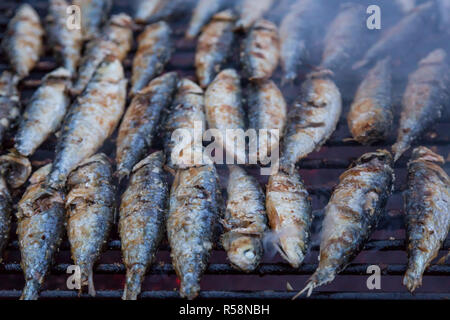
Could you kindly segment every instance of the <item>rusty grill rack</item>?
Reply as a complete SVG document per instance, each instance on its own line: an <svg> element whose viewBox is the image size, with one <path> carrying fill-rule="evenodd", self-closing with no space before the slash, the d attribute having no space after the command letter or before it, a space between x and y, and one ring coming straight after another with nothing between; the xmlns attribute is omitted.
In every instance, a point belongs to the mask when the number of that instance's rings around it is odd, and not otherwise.
<svg viewBox="0 0 450 320"><path fill-rule="evenodd" d="M317 255L319 248L317 240L323 213L320 209L324 207L340 174L347 168L351 161L363 153L378 148L387 148L395 141L395 132L384 142L372 147L364 147L350 140L345 118L355 88L359 80L355 77L338 81L344 100L344 111L335 133L323 147L321 151L313 154L301 163L301 172L312 198L315 215L313 227L313 244L310 257L300 268L294 269L284 262L273 257L265 258L262 264L253 272L245 274L231 267L226 260L219 243L212 256L213 261L206 270L205 276L222 277L238 277L247 284L245 290L224 290L216 286L200 293L199 299L233 298L238 299L291 299L295 292L283 290L272 280L266 289L255 289L252 283L255 279L245 280L251 276L260 276L263 280L271 276L283 276L279 282L288 281L295 283L300 276L299 287L313 273L317 265L314 259ZM388 204L386 216L382 219L372 240L367 243L362 254L363 258L349 265L335 280L348 276L347 281L341 281L337 289L326 286L317 290L309 299L396 300L437 300L450 299L450 264L446 262L431 265L424 274L424 290L419 290L413 296L402 286L400 278L406 270L406 265L401 194L405 178L407 156L403 157L396 165L396 181L395 190ZM120 257L120 241L114 231L105 254L113 254L113 258L101 259L94 272L95 276L102 275L103 279L93 281L102 288L97 290L96 298L107 299L117 299L121 297L125 270ZM20 257L17 238L13 226L10 243L7 248L5 261L0 266L0 299L16 299L20 296L23 283L21 276ZM50 275L64 279L63 283L48 279L51 284L41 292L40 299L55 299L90 298L87 294L79 295L77 291L65 289L66 269L71 263L68 253L69 249L68 241L64 241L61 246L59 255ZM187 21L186 17L173 24L177 49L166 69L178 71L182 76L194 77L193 59L195 48L195 41L187 41L182 38ZM397 285L387 291L373 291L363 290L359 287L341 290L342 285L363 276L367 277L366 271L369 264L378 264L381 268L382 276L393 280ZM448 160L450 148L450 117L446 114L430 134L425 135L418 143L433 147ZM38 64L30 76L21 83L20 91L24 104L38 86L43 75L56 67L54 60L48 52ZM161 299L172 299L180 297L178 292L172 289L177 286L173 280L170 285L144 284L140 298ZM148 277L174 277L174 270L167 253L170 250L166 240L160 248L162 258L149 269ZM52 137L36 153L31 159L34 170L53 157L53 150L56 139ZM7 23L14 9L24 1L4 0L0 5L0 37L4 36ZM379 262L368 262L371 258L364 258L373 253L393 254L395 262ZM298 90L299 84L282 89L288 103L292 102ZM126 0L115 0L113 12L130 12L130 7ZM42 17L46 14L46 0L27 1L34 6ZM114 136L105 143L101 151L110 156L114 155ZM287 0L282 0L280 5L270 14L273 20L278 21L280 12L286 8ZM123 62L129 77L133 52ZM394 76L394 82L404 86L407 72L399 76ZM222 188L226 186L226 173L219 165ZM450 249L450 236L443 245L441 255ZM7 62L0 56L0 70L7 68ZM394 100L398 107L402 90L398 90ZM275 83L280 84L280 71L274 75ZM103 288L106 282L113 283L113 288ZM427 284L430 278L438 278L431 286ZM260 177L261 184L267 183L267 177ZM256 173L257 168L249 168L250 172ZM448 172L450 167L447 162L444 169ZM15 285L7 285L12 280ZM20 192L15 196L20 197Z"/></svg>

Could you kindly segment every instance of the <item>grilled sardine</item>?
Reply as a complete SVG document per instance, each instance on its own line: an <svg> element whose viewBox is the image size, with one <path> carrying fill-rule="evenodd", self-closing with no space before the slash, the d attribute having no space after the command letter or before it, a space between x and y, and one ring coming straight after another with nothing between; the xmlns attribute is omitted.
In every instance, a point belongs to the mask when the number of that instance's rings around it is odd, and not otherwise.
<svg viewBox="0 0 450 320"><path fill-rule="evenodd" d="M117 169L116 175L121 179L128 176L132 169L148 152L159 125L163 110L169 107L176 91L178 77L175 72L170 72L152 80L148 85L135 96L127 110L119 128L116 157Z"/></svg>
<svg viewBox="0 0 450 320"><path fill-rule="evenodd" d="M48 176L47 183L49 187L58 189L64 186L66 179L69 174L80 162L94 154L103 143L112 133L116 127L123 113L126 94L126 80L124 76L123 68L119 60L107 58L99 67L82 95L78 96L72 105L64 120L62 127L62 133L57 142L55 158L50 175Z"/></svg>
<svg viewBox="0 0 450 320"><path fill-rule="evenodd" d="M20 116L20 98L19 93L17 89L17 84L18 78L8 71L6 70L1 73L0 79L0 145L4 141L5 137L10 130L15 127L17 123Z"/></svg>
<svg viewBox="0 0 450 320"><path fill-rule="evenodd" d="M411 293L422 284L422 275L433 259L437 256L442 245L445 240L450 229L450 180L447 174L438 164L446 162L441 156L434 153L426 147L419 147L413 150L412 157L408 165L408 187L404 194L404 205L406 213L407 249L409 261L406 273L403 280L403 283Z"/></svg>
<svg viewBox="0 0 450 320"><path fill-rule="evenodd" d="M222 64L227 60L231 52L231 48L234 38L233 28L235 20L235 16L230 9L215 14L212 19L204 28L198 40L195 58L196 75L199 83L202 88L206 88L213 80L214 78L221 69Z"/></svg>
<svg viewBox="0 0 450 320"><path fill-rule="evenodd" d="M71 72L63 68L58 68L45 76L40 87L34 93L23 114L20 125L15 137L15 147L18 152L25 156L31 156L39 146L53 133L59 128L68 108L70 101L68 90L70 86Z"/></svg>
<svg viewBox="0 0 450 320"><path fill-rule="evenodd" d="M267 11L273 6L274 0L242 0L240 6L240 17L236 23L236 28L240 30L248 30L258 19L262 18Z"/></svg>
<svg viewBox="0 0 450 320"><path fill-rule="evenodd" d="M429 54L419 62L418 69L411 74L408 79L408 83L404 94L402 103L403 107L398 132L397 142L392 147L395 162L410 147L414 140L421 136L433 123L440 118L445 102L449 99L448 86L450 84L449 69L446 59L447 53L442 49L436 49Z"/></svg>
<svg viewBox="0 0 450 320"><path fill-rule="evenodd" d="M123 194L120 209L120 215L119 228L121 240L123 260L127 270L126 283L124 293L122 298L126 300L135 300L139 294L141 289L141 285L148 267L154 262L155 256L164 233L168 195L168 185L165 179L165 175L163 170L164 158L163 152L159 151L150 155L136 165L133 169L127 189Z"/></svg>
<svg viewBox="0 0 450 320"><path fill-rule="evenodd" d="M186 32L186 37L190 39L195 38L199 34L201 30L211 19L215 14L224 9L231 0L218 0L214 1L208 0L199 0L194 11L190 21L188 29Z"/></svg>
<svg viewBox="0 0 450 320"><path fill-rule="evenodd" d="M90 40L96 37L100 32L103 23L107 21L114 0L74 0L72 4L79 6L81 10L81 29L84 40Z"/></svg>

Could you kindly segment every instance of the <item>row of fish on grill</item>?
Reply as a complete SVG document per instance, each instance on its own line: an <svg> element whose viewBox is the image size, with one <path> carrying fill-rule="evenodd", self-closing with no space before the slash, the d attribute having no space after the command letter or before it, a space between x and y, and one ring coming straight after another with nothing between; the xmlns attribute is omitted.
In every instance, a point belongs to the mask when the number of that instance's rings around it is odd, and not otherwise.
<svg viewBox="0 0 450 320"><path fill-rule="evenodd" d="M66 0L50 0L45 32L37 14L30 5L21 5L10 22L2 46L12 69L2 73L0 80L0 131L2 140L20 122L14 135L15 149L0 156L0 252L7 245L13 207L11 192L28 181L28 186L17 206L19 244L26 283L21 299L36 299L66 229L74 262L81 270L81 282L94 296L93 269L104 248L113 225L116 205L115 179L128 183L119 205L119 229L124 263L127 271L124 299L137 299L146 272L153 263L161 240L167 230L173 265L181 282L180 295L191 299L199 295L200 281L218 234L232 266L246 272L256 269L263 255L263 238L270 227L277 235L276 246L281 255L295 268L299 267L308 252L313 214L308 192L296 168L297 163L325 143L335 130L342 111L341 94L332 77L344 68L370 68L357 91L348 116L348 125L355 140L366 145L385 138L392 127L393 113L391 99L390 50L404 46L411 37L413 28L423 27L430 13L436 12L437 2L431 1L414 8L372 46L364 47L363 7L355 3L343 5L325 35L322 63L307 75L297 100L288 110L281 91L270 78L280 59L285 83L294 80L309 45L310 30L315 28L314 12L320 10L321 0L295 1L279 27L262 17L274 2L244 0L239 14L225 1L198 1L186 36L192 38L199 34L195 62L198 84L173 72L163 73L174 49L171 28L165 20L183 7L178 1L141 1L134 20L124 13L109 16L111 1L76 0L87 18L81 29L69 30L66 25ZM384 149L364 154L342 174L326 208L318 267L305 288L309 295L315 287L331 282L362 249L383 214L394 180L393 164L441 115L448 92L448 67L445 49L435 49L422 59L410 77L405 92L397 142L392 147L394 155ZM265 194L257 181L242 166L230 165L226 204L222 196L215 166L211 163L192 166L173 163L171 156L176 147L170 136L179 128L191 130L195 121L220 130L246 128L245 101L248 105L248 124L253 129L278 129L282 136L280 170L270 176ZM405 196L409 264L403 282L411 292L421 284L422 275L443 244L450 226L448 175L439 165L444 159L426 147L414 148L409 164L408 186ZM22 113L17 85L35 67L44 48L44 33L61 66L47 74ZM33 172L28 159L49 136L59 130L54 161ZM233 68L224 68L238 32L246 34L241 46L242 78L249 82L241 89L241 75ZM133 61L128 107L125 111L128 84L121 64L133 46L133 30L141 28ZM97 151L118 127L115 173L109 157ZM164 150L149 154L154 140L162 137ZM174 182L169 189L167 171L174 173ZM218 141L231 153L226 141ZM353 63L357 56L362 56L361 62ZM245 159L246 155L237 153L235 157Z"/></svg>

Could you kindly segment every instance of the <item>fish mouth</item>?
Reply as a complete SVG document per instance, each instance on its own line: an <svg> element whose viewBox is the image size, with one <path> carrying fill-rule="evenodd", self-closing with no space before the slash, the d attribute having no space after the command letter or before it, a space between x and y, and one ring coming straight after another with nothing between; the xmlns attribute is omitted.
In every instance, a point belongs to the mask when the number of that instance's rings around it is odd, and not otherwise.
<svg viewBox="0 0 450 320"><path fill-rule="evenodd" d="M257 238L249 236L240 236L233 240L232 240L228 250L228 258L232 266L238 269L246 272L250 272L256 269L259 264L261 259L262 247L261 240Z"/></svg>

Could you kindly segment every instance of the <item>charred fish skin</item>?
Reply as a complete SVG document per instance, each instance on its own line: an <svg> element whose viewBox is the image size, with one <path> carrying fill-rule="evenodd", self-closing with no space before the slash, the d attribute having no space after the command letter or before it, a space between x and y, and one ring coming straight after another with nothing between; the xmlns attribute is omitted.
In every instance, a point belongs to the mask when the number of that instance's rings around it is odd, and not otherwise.
<svg viewBox="0 0 450 320"><path fill-rule="evenodd" d="M46 19L46 26L47 36L49 40L49 44L55 53L57 60L61 63L63 67L69 71L71 75L75 75L77 67L81 57L81 52L83 43L82 34L80 29L69 29L67 25L67 19L68 19L66 11L69 6L68 2L65 0L51 0L49 3L49 13Z"/></svg>
<svg viewBox="0 0 450 320"><path fill-rule="evenodd" d="M162 115L163 111L169 107L176 91L178 76L174 71L163 75L153 80L134 97L125 114L119 129L117 141L117 150L116 155L117 171L116 175L121 179L128 176L134 165L140 161L149 150L153 139L156 134Z"/></svg>
<svg viewBox="0 0 450 320"><path fill-rule="evenodd" d="M368 73L359 86L347 117L348 125L354 139L360 143L365 145L373 143L380 140L385 140L389 134L393 126L393 111L391 93L392 82L390 68L390 58L385 58L377 63Z"/></svg>
<svg viewBox="0 0 450 320"><path fill-rule="evenodd" d="M215 1L205 0L199 0L191 18L188 29L186 32L186 38L191 39L195 38L199 34L202 29L211 19L215 14L224 9L227 5L228 1L226 0L219 0Z"/></svg>
<svg viewBox="0 0 450 320"><path fill-rule="evenodd" d="M178 170L170 194L169 206L170 206L167 223L167 230L171 251L172 262L178 277L181 281L180 290L181 297L191 300L197 296L200 290L200 279L206 267L212 250L216 227L219 222L222 210L221 196L216 169L212 164L198 167L194 167L183 170Z"/></svg>
<svg viewBox="0 0 450 320"><path fill-rule="evenodd" d="M233 30L235 20L235 16L232 10L228 9L214 15L212 19L204 28L198 40L195 56L196 75L199 83L202 88L206 88L213 80L220 70L222 65L228 58L230 54L232 44L235 38Z"/></svg>
<svg viewBox="0 0 450 320"><path fill-rule="evenodd" d="M70 85L71 74L69 70L62 68L58 68L45 76L40 87L34 93L22 116L22 119L17 133L15 137L15 148L22 156L31 156L39 146L54 132L59 128L70 103L68 92Z"/></svg>
<svg viewBox="0 0 450 320"><path fill-rule="evenodd" d="M243 44L241 55L241 59L245 76L250 80L269 79L278 65L279 55L279 44L278 31L276 25L269 21L265 20L259 20L255 22Z"/></svg>
<svg viewBox="0 0 450 320"><path fill-rule="evenodd" d="M242 0L240 7L240 17L236 23L236 29L245 31L252 27L252 26L258 19L262 18L267 11L271 8L274 3L274 0Z"/></svg>
<svg viewBox="0 0 450 320"><path fill-rule="evenodd" d="M267 228L267 220L265 208L265 196L257 180L253 177L247 174L244 169L234 165L228 166L230 173L228 182L227 191L228 196L224 218L222 224L224 228L224 232L221 239L223 246L227 253L228 258L233 266L243 271L248 272L253 271L259 264L262 258L263 252L262 238Z"/></svg>
<svg viewBox="0 0 450 320"><path fill-rule="evenodd" d="M299 268L309 250L310 245L311 229L313 218L311 200L307 190L299 174L296 172L289 174L279 171L270 176L266 191L266 208L270 227L272 231L276 233L277 239L276 247L284 259L288 261L293 268Z"/></svg>
<svg viewBox="0 0 450 320"><path fill-rule="evenodd" d="M426 131L434 122L438 120L441 116L445 101L449 98L447 91L448 84L450 83L449 73L449 67L446 61L447 53L442 49L435 49L419 62L418 69L408 76L408 83L402 100L403 109L401 115L397 139L396 143L392 147L395 161L399 159L404 152L409 149L412 143Z"/></svg>
<svg viewBox="0 0 450 320"><path fill-rule="evenodd" d="M168 201L168 186L163 169L164 161L164 156L163 152L159 151L150 155L136 165L133 169L127 189L123 194L120 209L120 214L119 229L121 240L123 260L127 270L126 283L124 293L122 299L127 300L135 300L140 292L143 279L148 268L153 262L165 229L166 212Z"/></svg>
<svg viewBox="0 0 450 320"><path fill-rule="evenodd" d="M19 93L17 89L17 84L18 78L11 72L6 70L1 73L0 79L0 144L4 141L5 137L16 125L19 119L21 110Z"/></svg>
<svg viewBox="0 0 450 320"><path fill-rule="evenodd" d="M176 94L170 110L164 124L163 144L166 157L167 166L174 169L185 168L196 164L192 157L192 152L201 151L201 143L197 146L194 141L184 146L179 147L175 134L176 130L181 129L187 130L191 132L191 137L195 137L195 127L196 123L201 124L201 128L206 128L206 120L204 110L204 94L202 89L195 83L187 78L184 78L179 81ZM186 159L187 155L191 159Z"/></svg>
<svg viewBox="0 0 450 320"><path fill-rule="evenodd" d="M95 291L93 283L93 266L100 256L106 243L114 221L115 201L115 191L112 181L112 169L108 159L104 154L100 153L93 156L82 162L69 176L67 180L67 187L68 191L65 205L67 212L67 233L71 248L71 253L74 263L80 267L81 277L81 287L89 285L89 294L95 297Z"/></svg>
<svg viewBox="0 0 450 320"><path fill-rule="evenodd" d="M132 29L133 21L128 15L121 13L122 14L113 15L106 26L104 27L100 36L88 42L86 46L85 53L81 59L78 74L78 78L70 92L74 95L79 95L85 88L91 79L98 67L107 56L113 56L122 62L127 55L133 44L133 33Z"/></svg>
<svg viewBox="0 0 450 320"><path fill-rule="evenodd" d="M74 101L65 117L62 127L62 133L57 142L55 158L50 175L47 180L47 186L54 189L59 189L63 187L69 174L80 162L94 154L103 143L112 133L115 129L123 113L124 109L126 94L126 86L127 82L124 76L123 68L119 60L115 59L106 59L99 67L83 93Z"/></svg>
<svg viewBox="0 0 450 320"><path fill-rule="evenodd" d="M25 78L34 67L38 61L43 51L43 42L44 30L41 24L39 16L35 10L28 4L22 4L17 10L14 17L10 21L1 45L6 56L12 68L19 79Z"/></svg>
<svg viewBox="0 0 450 320"><path fill-rule="evenodd" d="M395 25L385 31L378 41L369 48L362 59L353 65L352 69L358 69L370 64L375 61L388 55L400 48L408 48L410 43L416 39L418 33L422 32L434 24L436 8L435 5L435 1L429 1L415 8Z"/></svg>
<svg viewBox="0 0 450 320"><path fill-rule="evenodd" d="M46 177L50 171L51 164L48 164L35 172L30 179L30 184L18 204L18 209L17 216L18 222L17 231L21 256L21 266L24 273L26 283L20 300L36 300L40 289L52 264L54 256L58 249L62 239L65 222L64 201L64 195L62 192L53 190L50 192L46 190L44 185Z"/></svg>
<svg viewBox="0 0 450 320"><path fill-rule="evenodd" d="M223 137L216 137L217 143L221 145L230 156L237 158L238 164L242 164L246 163L246 158L245 151L240 150L234 151L234 141L229 141L232 139L226 139L226 130L231 129L245 129L244 111L242 105L242 92L240 84L240 78L235 69L225 69L219 73L207 89L205 93L205 110L207 122L210 129L218 129Z"/></svg>
<svg viewBox="0 0 450 320"><path fill-rule="evenodd" d="M364 154L346 171L340 177L339 183L335 189L325 210L325 216L323 224L318 267L301 293L308 290L308 297L314 288L331 282L339 272L343 270L362 249L374 230L384 211L388 198L391 194L394 178L392 166L393 162L391 154L385 150Z"/></svg>
<svg viewBox="0 0 450 320"><path fill-rule="evenodd" d="M311 74L302 86L300 96L288 113L288 122L281 148L280 168L288 173L292 173L296 163L313 151L319 148L325 143L335 130L342 111L342 100L340 92L336 85L327 75L317 74Z"/></svg>
<svg viewBox="0 0 450 320"><path fill-rule="evenodd" d="M83 40L90 40L96 37L100 33L100 29L103 23L107 20L113 4L113 0L74 0L72 4L79 6L81 10L81 27L83 38Z"/></svg>
<svg viewBox="0 0 450 320"><path fill-rule="evenodd" d="M165 21L152 24L146 27L142 33L138 37L138 46L136 54L133 60L130 95L132 96L136 94L146 86L150 80L162 73L166 64L168 63L171 57L173 50L172 31L170 27Z"/></svg>
<svg viewBox="0 0 450 320"><path fill-rule="evenodd" d="M324 41L324 50L320 67L324 69L329 69L334 71L343 70L351 63L354 57L359 58L364 52L367 47L369 34L366 25L365 6L353 3L342 4L340 11L337 16L331 23L326 34Z"/></svg>
<svg viewBox="0 0 450 320"><path fill-rule="evenodd" d="M407 189L404 193L404 203L406 215L407 246L408 258L409 258L407 270L403 279L403 283L411 293L422 284L422 275L431 262L438 254L441 247L447 236L450 226L450 213L448 204L450 203L450 180L447 174L438 164L445 163L443 158L425 147L419 147L413 150L412 157L408 164L408 185Z"/></svg>

